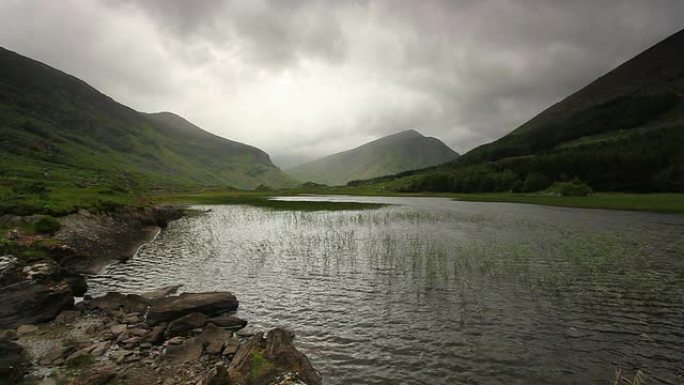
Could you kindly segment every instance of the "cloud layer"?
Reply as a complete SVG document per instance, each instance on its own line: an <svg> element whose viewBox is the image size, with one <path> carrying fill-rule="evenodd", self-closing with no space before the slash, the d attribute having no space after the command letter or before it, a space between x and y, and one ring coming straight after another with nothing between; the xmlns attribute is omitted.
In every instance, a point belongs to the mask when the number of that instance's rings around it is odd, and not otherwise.
<svg viewBox="0 0 684 385"><path fill-rule="evenodd" d="M505 134L545 108L653 44L684 27L684 3L679 0L540 0L326 1L304 0L196 1L167 0L37 1L7 0L0 3L0 45L56 67L81 78L121 102L142 111L171 110L214 133L263 148L282 166L344 150L384 135L410 128L441 139L460 153Z"/></svg>

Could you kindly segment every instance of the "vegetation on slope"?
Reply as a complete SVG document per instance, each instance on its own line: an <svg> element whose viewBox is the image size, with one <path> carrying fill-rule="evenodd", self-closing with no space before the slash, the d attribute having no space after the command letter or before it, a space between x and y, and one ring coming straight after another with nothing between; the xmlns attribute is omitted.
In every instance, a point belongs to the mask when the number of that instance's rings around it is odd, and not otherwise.
<svg viewBox="0 0 684 385"><path fill-rule="evenodd" d="M264 184L278 187L289 185L293 181L272 164L267 154L253 147L212 135L172 114L142 114L118 103L76 78L0 47L0 180L0 192L4 193L0 209L6 212L8 207L22 205L40 208L45 203L42 211L68 212L67 202L60 202L59 194L68 192L72 197L109 195L116 196L113 200L128 201L121 195L158 188L173 189L206 186L229 186L248 189ZM21 191L27 185L42 186L42 191ZM184 122L184 129L179 128L179 122Z"/></svg>
<svg viewBox="0 0 684 385"><path fill-rule="evenodd" d="M394 189L401 191L495 192L544 190L555 181L563 181L578 178L598 191L666 192L684 191L684 30L658 44L545 111L501 139L479 147L446 165L419 172L413 172L354 184L372 183L392 180Z"/></svg>

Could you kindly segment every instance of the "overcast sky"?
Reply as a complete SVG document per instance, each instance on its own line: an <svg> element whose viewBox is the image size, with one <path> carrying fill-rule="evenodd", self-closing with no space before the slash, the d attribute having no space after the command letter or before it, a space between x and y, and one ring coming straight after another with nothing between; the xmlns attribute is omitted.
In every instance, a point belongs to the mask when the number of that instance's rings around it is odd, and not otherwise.
<svg viewBox="0 0 684 385"><path fill-rule="evenodd" d="M143 112L171 111L216 134L253 145L267 151L280 167L343 150L391 133L411 128L441 139L460 153L501 136L550 105L672 33L684 28L684 0L520 0L368 1L244 0L240 1L120 0L0 0L0 45L46 63L81 78L118 101Z"/></svg>

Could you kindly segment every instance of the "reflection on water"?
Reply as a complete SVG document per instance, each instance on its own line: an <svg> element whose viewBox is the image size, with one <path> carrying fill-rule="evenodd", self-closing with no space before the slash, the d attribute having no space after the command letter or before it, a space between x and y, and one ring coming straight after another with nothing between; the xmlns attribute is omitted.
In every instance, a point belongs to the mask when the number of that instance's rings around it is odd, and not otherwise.
<svg viewBox="0 0 684 385"><path fill-rule="evenodd" d="M299 349L307 353L329 384L609 384L618 368L628 375L643 369L649 384L682 384L684 370L684 216L555 208L501 203L467 203L434 198L307 198L390 202L394 205L375 210L331 212L285 212L245 206L207 206L211 213L177 221L129 261L110 266L105 273L90 280L93 294L114 290L135 292L183 282L187 291L230 290L241 300L239 314L261 329L284 324L296 330Z"/></svg>

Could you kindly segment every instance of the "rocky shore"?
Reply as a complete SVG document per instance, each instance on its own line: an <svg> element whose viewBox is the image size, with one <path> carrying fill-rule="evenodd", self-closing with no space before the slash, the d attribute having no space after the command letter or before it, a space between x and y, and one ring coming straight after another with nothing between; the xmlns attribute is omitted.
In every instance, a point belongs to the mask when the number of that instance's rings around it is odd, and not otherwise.
<svg viewBox="0 0 684 385"><path fill-rule="evenodd" d="M61 220L64 225L60 231L50 238L48 253L33 261L7 254L0 258L0 385L5 384L213 384L301 384L316 385L323 382L307 358L293 346L293 332L283 328L276 328L266 333L248 330L247 321L234 316L240 302L230 292L220 292L175 294L179 287L167 287L149 293L133 294L109 293L96 299L86 295L76 304L75 297L83 296L87 289L81 273L106 261L131 257L130 250L138 247L130 241L143 231L150 226L164 227L169 221L183 214L178 208L162 208L127 213L114 217L103 217L82 212ZM16 234L19 241L27 241L21 234Z"/></svg>

